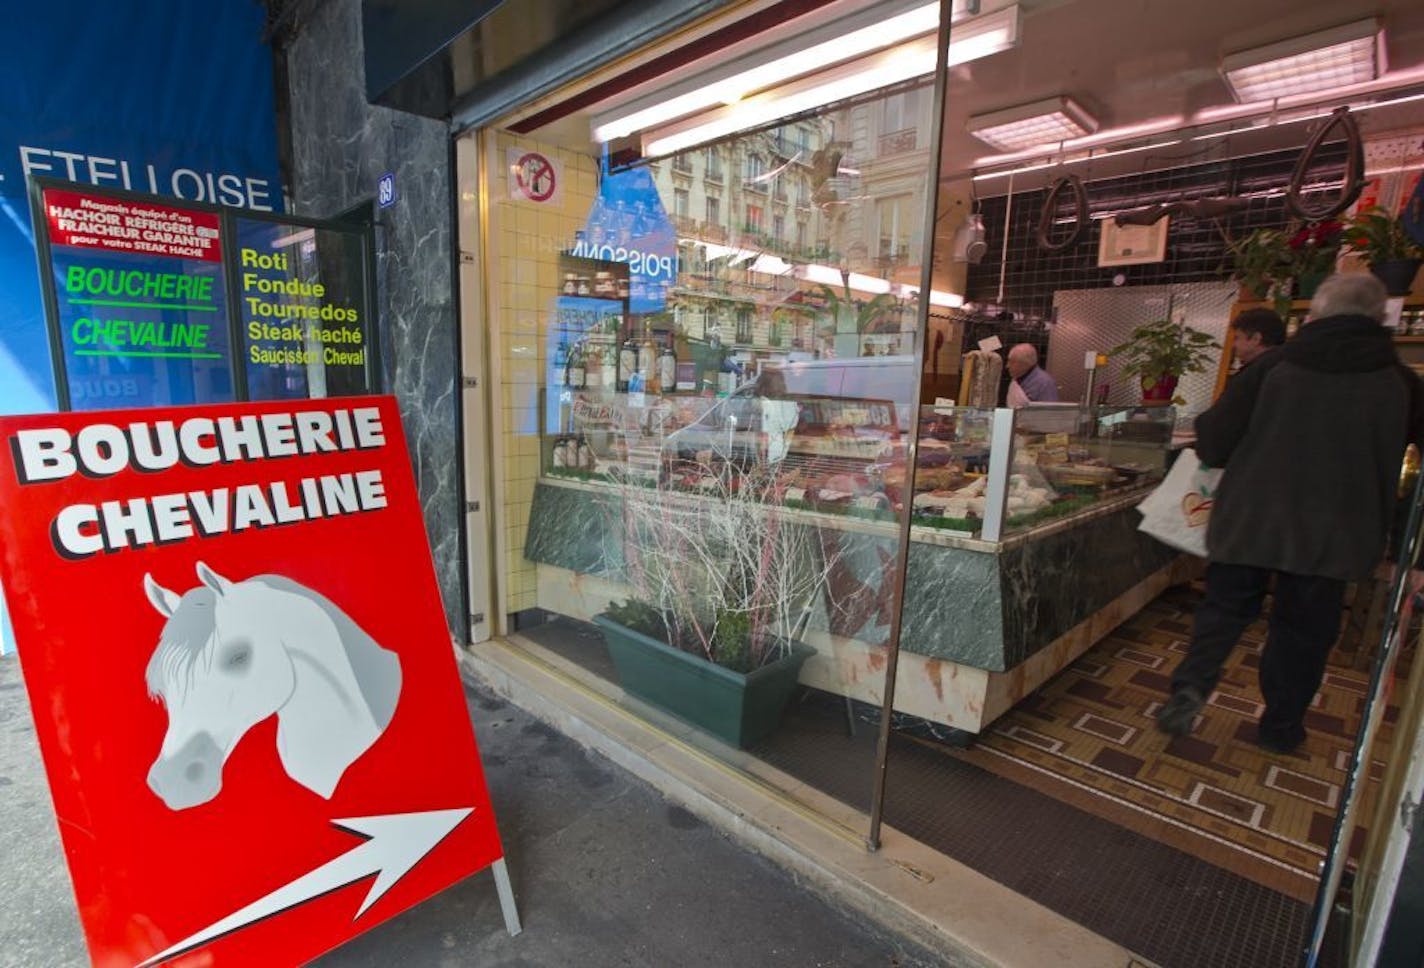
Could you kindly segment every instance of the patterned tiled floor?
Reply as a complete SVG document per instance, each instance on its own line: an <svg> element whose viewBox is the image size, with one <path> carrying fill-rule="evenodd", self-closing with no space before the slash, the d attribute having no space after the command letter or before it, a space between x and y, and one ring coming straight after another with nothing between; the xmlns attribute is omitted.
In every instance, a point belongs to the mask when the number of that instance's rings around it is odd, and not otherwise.
<svg viewBox="0 0 1424 968"><path fill-rule="evenodd" d="M1254 744L1255 723L1262 706L1256 676L1265 633L1264 622L1251 628L1235 651L1191 736L1172 740L1155 730L1154 715L1169 691L1169 674L1187 648L1197 591L1180 588L1155 601L1041 690L996 722L971 750L958 755L996 773L1031 786L1302 900L1313 897L1316 874L1329 840L1368 683L1368 673L1350 668L1351 655L1336 655L1306 721L1310 737L1292 756L1269 755ZM1374 763L1366 795L1376 786L1382 764ZM1391 710L1384 726L1387 740Z"/></svg>

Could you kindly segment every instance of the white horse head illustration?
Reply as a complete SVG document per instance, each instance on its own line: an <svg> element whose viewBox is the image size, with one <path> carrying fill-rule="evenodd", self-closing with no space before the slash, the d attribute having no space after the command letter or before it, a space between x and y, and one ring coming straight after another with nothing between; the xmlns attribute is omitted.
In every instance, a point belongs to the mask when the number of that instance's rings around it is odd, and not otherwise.
<svg viewBox="0 0 1424 968"><path fill-rule="evenodd" d="M223 764L249 728L275 714L278 718L277 751L289 777L323 797L330 798L346 769L379 739L394 713L401 686L401 666L395 653L383 648L325 597L281 575L261 575L234 583L199 562L196 569L201 584L180 595L161 586L145 574L144 589L150 602L167 620L146 671L147 690L167 708L168 726L160 752L148 774L148 786L174 811L209 802L221 789Z"/></svg>

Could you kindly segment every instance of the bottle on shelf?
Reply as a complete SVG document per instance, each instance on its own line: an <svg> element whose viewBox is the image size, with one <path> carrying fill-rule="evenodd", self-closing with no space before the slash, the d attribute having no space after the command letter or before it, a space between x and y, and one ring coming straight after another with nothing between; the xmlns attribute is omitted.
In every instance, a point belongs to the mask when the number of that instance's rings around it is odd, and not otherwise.
<svg viewBox="0 0 1424 968"><path fill-rule="evenodd" d="M586 369L584 343L580 342L575 344L570 353L567 383L572 389L583 389L586 385Z"/></svg>
<svg viewBox="0 0 1424 968"><path fill-rule="evenodd" d="M628 392L630 382L638 372L638 351L637 344L630 335L623 343L619 356L619 364L617 380L617 388L619 392Z"/></svg>
<svg viewBox="0 0 1424 968"><path fill-rule="evenodd" d="M644 337L638 351L638 371L643 379L644 387L650 387L655 370L656 356L656 350L649 326L645 323Z"/></svg>
<svg viewBox="0 0 1424 968"><path fill-rule="evenodd" d="M619 351L615 343L609 342L601 346L600 355L601 378L600 383L601 388L610 391L616 389Z"/></svg>
<svg viewBox="0 0 1424 968"><path fill-rule="evenodd" d="M673 349L671 333L663 347L662 352L658 359L658 381L662 393L667 394L674 392L676 388L677 374L676 376L677 364L676 354Z"/></svg>
<svg viewBox="0 0 1424 968"><path fill-rule="evenodd" d="M715 393L719 389L721 369L726 358L726 352L722 346L718 332L714 329L710 335L708 356L705 360L699 374L700 390L705 394Z"/></svg>

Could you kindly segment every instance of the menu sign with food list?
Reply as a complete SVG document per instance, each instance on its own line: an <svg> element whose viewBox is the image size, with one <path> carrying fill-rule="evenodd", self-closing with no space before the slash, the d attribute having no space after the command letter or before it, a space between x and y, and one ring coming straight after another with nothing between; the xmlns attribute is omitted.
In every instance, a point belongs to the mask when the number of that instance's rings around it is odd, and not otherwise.
<svg viewBox="0 0 1424 968"><path fill-rule="evenodd" d="M252 216L213 206L170 204L172 200L126 192L112 192L35 179L37 242L61 409L86 410L126 407L357 395L378 392L380 384L371 309L370 232L367 225Z"/></svg>
<svg viewBox="0 0 1424 968"><path fill-rule="evenodd" d="M238 282L243 354L249 392L254 399L293 399L370 393L375 353L365 299L367 266L365 240L362 232L334 227L319 228L278 221L237 217L235 221L239 267Z"/></svg>

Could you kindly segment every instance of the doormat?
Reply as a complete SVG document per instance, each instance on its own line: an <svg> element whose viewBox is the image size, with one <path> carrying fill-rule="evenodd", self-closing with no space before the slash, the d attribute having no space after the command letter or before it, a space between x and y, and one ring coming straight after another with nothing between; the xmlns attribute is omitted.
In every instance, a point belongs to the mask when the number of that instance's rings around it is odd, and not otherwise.
<svg viewBox="0 0 1424 968"><path fill-rule="evenodd" d="M1305 902L1311 900L1332 830L1368 686L1368 672L1350 668L1351 655L1335 655L1307 718L1308 739L1291 755L1268 754L1253 742L1262 704L1256 677L1266 631L1264 620L1248 630L1223 671L1221 681L1190 736L1174 739L1156 731L1155 714L1169 692L1171 671L1186 652L1199 589L1185 587L1168 591L989 728L971 749L950 751L971 763L1041 791ZM1360 818L1368 820L1384 765L1372 762ZM1379 748L1385 748L1398 709L1387 709ZM1358 851L1365 831L1357 829L1350 852Z"/></svg>

